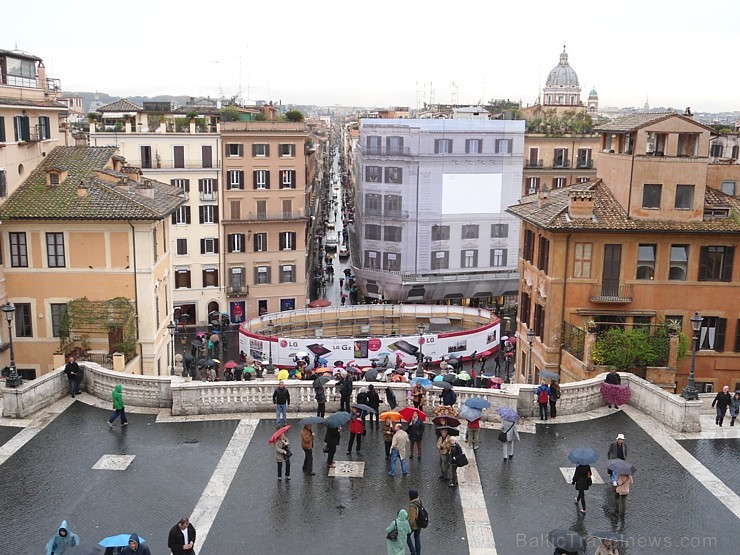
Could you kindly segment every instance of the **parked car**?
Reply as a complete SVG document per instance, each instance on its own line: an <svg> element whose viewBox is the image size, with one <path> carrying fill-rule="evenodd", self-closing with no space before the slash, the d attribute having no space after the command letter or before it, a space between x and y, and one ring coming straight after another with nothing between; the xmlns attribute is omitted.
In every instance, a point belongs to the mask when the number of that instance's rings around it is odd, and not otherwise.
<svg viewBox="0 0 740 555"><path fill-rule="evenodd" d="M343 246L339 248L338 255L340 258L344 258L349 257L349 249L345 246Z"/></svg>

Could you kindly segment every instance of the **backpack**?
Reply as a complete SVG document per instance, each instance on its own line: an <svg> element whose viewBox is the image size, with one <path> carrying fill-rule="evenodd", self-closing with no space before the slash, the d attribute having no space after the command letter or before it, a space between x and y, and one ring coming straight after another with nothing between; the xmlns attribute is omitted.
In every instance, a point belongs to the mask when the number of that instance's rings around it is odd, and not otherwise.
<svg viewBox="0 0 740 555"><path fill-rule="evenodd" d="M426 509L420 503L420 506L417 514L416 523L419 529L423 529L427 528L429 523L429 515Z"/></svg>
<svg viewBox="0 0 740 555"><path fill-rule="evenodd" d="M548 392L546 388L544 388L539 391L538 396L538 403L543 404L548 403L549 401L549 396Z"/></svg>

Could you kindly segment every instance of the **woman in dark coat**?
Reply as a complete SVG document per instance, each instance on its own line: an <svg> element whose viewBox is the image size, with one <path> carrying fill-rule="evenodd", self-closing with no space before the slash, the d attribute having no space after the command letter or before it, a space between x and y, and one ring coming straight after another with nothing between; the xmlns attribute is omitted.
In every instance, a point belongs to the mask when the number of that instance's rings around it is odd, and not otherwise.
<svg viewBox="0 0 740 555"><path fill-rule="evenodd" d="M417 459L421 459L422 455L422 443L424 428L424 424L415 412L410 422L407 431L410 443L410 458L413 458L414 450L415 446L417 449Z"/></svg>
<svg viewBox="0 0 740 555"><path fill-rule="evenodd" d="M590 486L592 482L591 477L591 469L589 465L578 465L575 470L572 480L572 483L578 492L578 495L575 499L575 503L577 507L579 500L581 503L581 513L586 514L585 492Z"/></svg>
<svg viewBox="0 0 740 555"><path fill-rule="evenodd" d="M335 466L334 462L334 458L336 451L338 445L340 441L340 432L339 428L327 428L324 441L326 445L326 451L328 455L327 463L330 468L333 468Z"/></svg>

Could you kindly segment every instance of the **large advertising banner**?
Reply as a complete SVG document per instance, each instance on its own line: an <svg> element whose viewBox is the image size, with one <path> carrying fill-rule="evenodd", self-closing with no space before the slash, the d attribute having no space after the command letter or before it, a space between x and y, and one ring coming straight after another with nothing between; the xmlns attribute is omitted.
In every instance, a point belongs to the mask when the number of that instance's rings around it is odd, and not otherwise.
<svg viewBox="0 0 740 555"><path fill-rule="evenodd" d="M387 356L392 363L398 357L407 364L416 363L420 352L425 357L431 357L433 362L439 362L443 356L469 357L474 353L495 352L500 346L500 322L481 327L469 330L446 333L374 338L291 338L273 337L271 341L268 337L250 332L244 329L240 329L240 351L257 360L268 360L271 351L273 363L278 366L293 366L296 354L301 352L309 354L312 363L315 356L326 360L328 365L332 366L338 361L345 363L353 361L360 366L369 366L374 359L383 361Z"/></svg>

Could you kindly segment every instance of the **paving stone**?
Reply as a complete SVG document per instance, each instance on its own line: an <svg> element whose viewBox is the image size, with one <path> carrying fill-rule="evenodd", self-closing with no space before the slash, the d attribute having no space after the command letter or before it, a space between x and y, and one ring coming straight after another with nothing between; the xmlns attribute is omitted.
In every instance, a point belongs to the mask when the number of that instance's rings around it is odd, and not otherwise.
<svg viewBox="0 0 740 555"><path fill-rule="evenodd" d="M712 440L687 440L678 442L723 482L737 494L740 495L740 441L736 439L716 439Z"/></svg>

